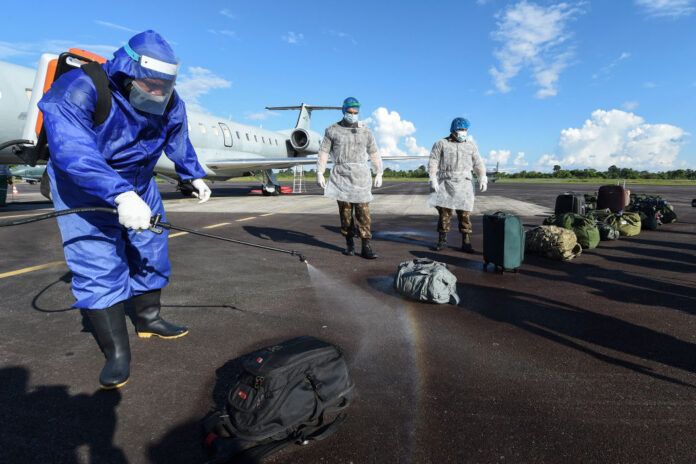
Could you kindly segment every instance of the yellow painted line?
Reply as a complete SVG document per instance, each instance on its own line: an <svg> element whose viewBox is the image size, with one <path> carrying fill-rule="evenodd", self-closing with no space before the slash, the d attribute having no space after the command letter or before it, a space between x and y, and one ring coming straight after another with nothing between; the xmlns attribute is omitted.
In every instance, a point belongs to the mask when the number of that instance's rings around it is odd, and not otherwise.
<svg viewBox="0 0 696 464"><path fill-rule="evenodd" d="M57 261L39 265L25 268L13 271L6 272L0 274L0 279L11 277L28 273L64 264L64 261Z"/></svg>
<svg viewBox="0 0 696 464"><path fill-rule="evenodd" d="M269 212L271 213L268 213L260 215L260 217L265 217L275 214L274 212Z"/></svg>
<svg viewBox="0 0 696 464"><path fill-rule="evenodd" d="M246 217L248 218L244 218L236 220L236 222L242 222L254 219L257 217Z"/></svg>
<svg viewBox="0 0 696 464"><path fill-rule="evenodd" d="M180 236L190 234L187 232L177 232L179 233L170 234L169 237L170 239L173 238Z"/></svg>
<svg viewBox="0 0 696 464"><path fill-rule="evenodd" d="M226 222L225 223L221 223L204 227L204 229L212 229L222 227L228 225L230 225L230 223Z"/></svg>

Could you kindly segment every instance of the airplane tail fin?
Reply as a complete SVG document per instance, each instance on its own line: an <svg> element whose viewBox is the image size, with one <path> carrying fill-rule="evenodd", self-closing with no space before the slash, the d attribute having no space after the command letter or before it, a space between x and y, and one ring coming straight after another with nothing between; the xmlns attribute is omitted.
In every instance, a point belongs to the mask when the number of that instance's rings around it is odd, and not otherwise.
<svg viewBox="0 0 696 464"><path fill-rule="evenodd" d="M290 106L270 107L266 107L267 110L275 111L288 110L299 110L300 112L295 128L309 130L311 122L311 113L315 110L341 110L341 107L325 106L320 106L308 105L303 103L299 106Z"/></svg>

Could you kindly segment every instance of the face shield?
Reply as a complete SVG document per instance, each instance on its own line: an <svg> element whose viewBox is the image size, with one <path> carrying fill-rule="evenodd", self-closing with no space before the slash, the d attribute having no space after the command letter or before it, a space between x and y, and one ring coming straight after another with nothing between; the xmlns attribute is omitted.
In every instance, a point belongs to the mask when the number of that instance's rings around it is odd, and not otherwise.
<svg viewBox="0 0 696 464"><path fill-rule="evenodd" d="M146 71L151 71L152 77L137 79L132 79L129 92L129 101L132 106L138 110L149 113L159 115L165 114L164 113L174 90L174 86L179 67L178 63L169 63L150 57L138 54L126 43L124 46L126 53Z"/></svg>

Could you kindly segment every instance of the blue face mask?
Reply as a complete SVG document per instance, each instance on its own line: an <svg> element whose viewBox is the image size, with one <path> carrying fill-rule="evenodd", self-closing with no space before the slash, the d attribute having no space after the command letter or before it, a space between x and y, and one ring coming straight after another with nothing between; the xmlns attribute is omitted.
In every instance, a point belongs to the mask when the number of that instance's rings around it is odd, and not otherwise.
<svg viewBox="0 0 696 464"><path fill-rule="evenodd" d="M349 123L352 124L357 123L358 121L358 114L350 113L345 113L344 116L344 120Z"/></svg>
<svg viewBox="0 0 696 464"><path fill-rule="evenodd" d="M468 131L464 131L460 130L456 132L456 138L458 142L465 142L468 138Z"/></svg>

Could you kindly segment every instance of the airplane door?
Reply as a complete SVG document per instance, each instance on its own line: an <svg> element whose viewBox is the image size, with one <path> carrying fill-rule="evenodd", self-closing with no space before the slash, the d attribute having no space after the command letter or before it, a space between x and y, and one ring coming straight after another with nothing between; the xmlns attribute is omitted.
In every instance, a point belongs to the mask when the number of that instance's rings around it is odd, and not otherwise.
<svg viewBox="0 0 696 464"><path fill-rule="evenodd" d="M224 145L227 147L232 147L233 145L233 141L232 134L229 128L226 124L222 123L218 123L221 128L223 135L224 141Z"/></svg>

